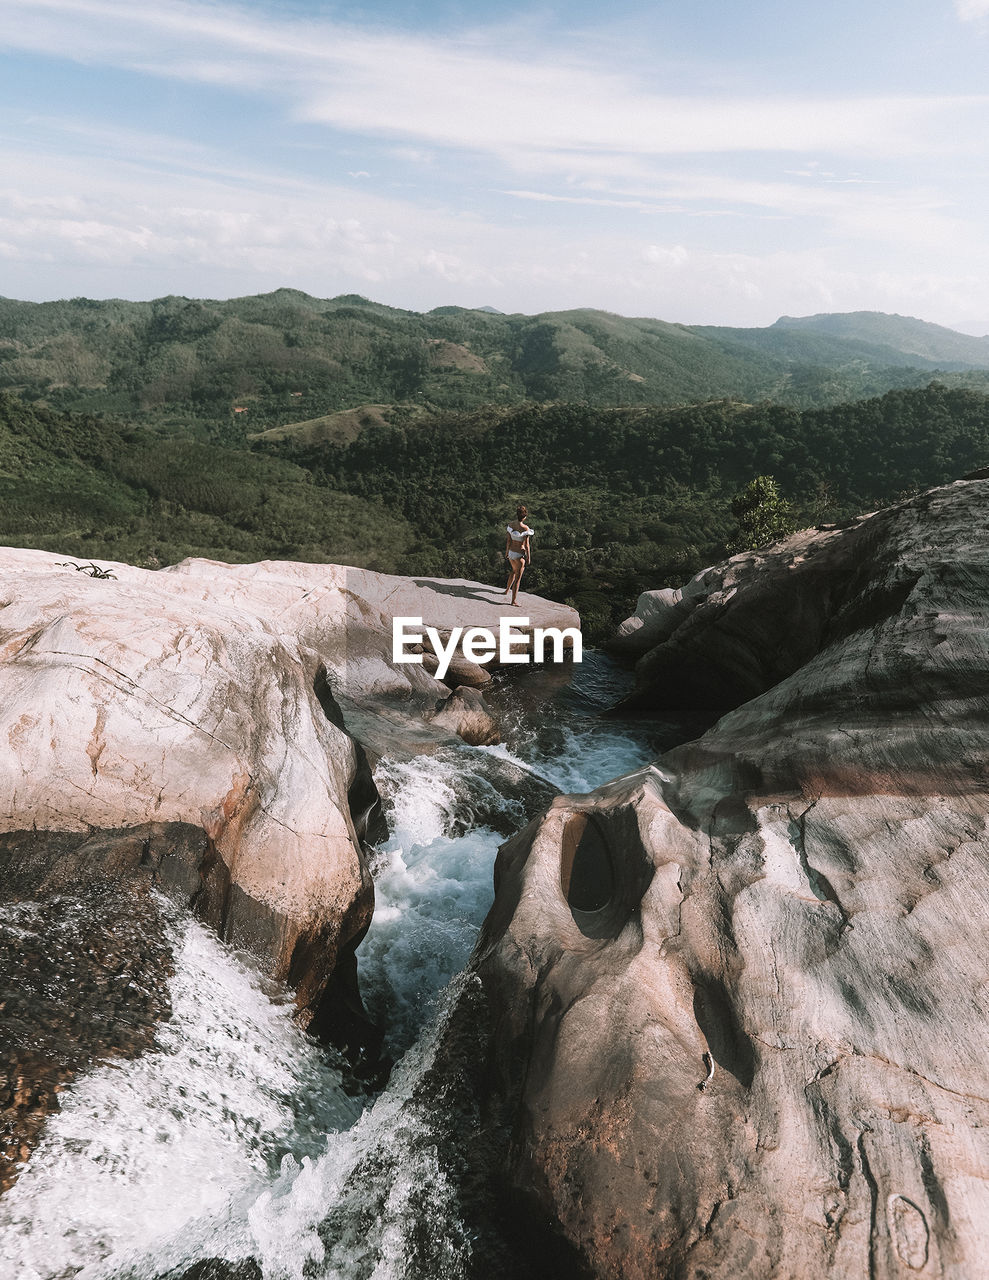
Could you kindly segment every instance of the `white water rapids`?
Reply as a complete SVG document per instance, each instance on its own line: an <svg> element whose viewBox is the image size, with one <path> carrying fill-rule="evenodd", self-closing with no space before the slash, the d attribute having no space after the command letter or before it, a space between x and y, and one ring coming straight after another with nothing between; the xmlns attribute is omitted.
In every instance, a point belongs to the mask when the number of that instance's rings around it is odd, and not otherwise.
<svg viewBox="0 0 989 1280"><path fill-rule="evenodd" d="M265 1280L404 1280L411 1275L467 1276L473 1242L458 1213L457 1198L427 1127L404 1104L429 1063L444 990L464 967L492 898L492 867L499 843L527 820L523 801L495 789L487 761L504 761L570 792L590 789L655 755L643 736L593 718L594 708L615 695L614 675L604 661L592 656L546 713L510 717L506 746L453 750L403 763L382 761L376 774L391 832L372 860L376 892L375 920L358 953L361 986L371 1015L386 1027L386 1051L399 1061L386 1089L375 1099L357 1099L345 1092L334 1058L293 1027L288 993L273 991L246 962L189 917L170 908L169 926L175 957L171 1019L160 1025L154 1050L137 1059L98 1066L75 1080L14 1187L0 1198L0 1275L5 1280L42 1280L177 1277L204 1259L224 1259Z"/></svg>

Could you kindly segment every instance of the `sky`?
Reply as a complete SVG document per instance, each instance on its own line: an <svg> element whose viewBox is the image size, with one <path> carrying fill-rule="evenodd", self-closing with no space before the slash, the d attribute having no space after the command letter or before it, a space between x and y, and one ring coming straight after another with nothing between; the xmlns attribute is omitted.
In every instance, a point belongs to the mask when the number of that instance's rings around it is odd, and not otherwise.
<svg viewBox="0 0 989 1280"><path fill-rule="evenodd" d="M289 286L323 298L350 292L415 312L449 304L528 313L586 307L689 324L769 325L780 316L859 310L894 311L981 335L989 325L989 0L670 0L546 3L385 0L364 4L295 0L0 0L0 295L34 301L70 297L236 297Z"/></svg>

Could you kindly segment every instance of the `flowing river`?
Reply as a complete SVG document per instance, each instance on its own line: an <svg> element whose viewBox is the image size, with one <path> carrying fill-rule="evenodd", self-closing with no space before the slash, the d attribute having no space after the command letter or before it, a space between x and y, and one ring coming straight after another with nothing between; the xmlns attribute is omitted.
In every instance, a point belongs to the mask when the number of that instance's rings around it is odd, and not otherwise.
<svg viewBox="0 0 989 1280"><path fill-rule="evenodd" d="M361 988L370 1013L385 1029L385 1050L397 1064L378 1095L358 1095L336 1057L300 1033L293 1024L291 999L185 913L167 907L169 939L175 955L171 1018L160 1025L153 1050L134 1060L98 1065L69 1086L21 1177L0 1200L0 1275L5 1280L149 1280L161 1278L263 1280L421 1280L497 1274L460 1211L461 1195L437 1149L437 1136L420 1112L405 1105L432 1059L437 1025L492 901L492 869L498 846L553 789L583 792L639 765L684 736L676 726L624 724L596 717L624 691L628 677L602 656L590 651L580 666L512 678L492 693L503 721L504 744L488 748L459 747L405 762L382 760L375 771L391 834L374 853L375 917L358 953ZM29 924L11 907L0 913L0 927L15 929ZM504 777L518 779L506 793Z"/></svg>

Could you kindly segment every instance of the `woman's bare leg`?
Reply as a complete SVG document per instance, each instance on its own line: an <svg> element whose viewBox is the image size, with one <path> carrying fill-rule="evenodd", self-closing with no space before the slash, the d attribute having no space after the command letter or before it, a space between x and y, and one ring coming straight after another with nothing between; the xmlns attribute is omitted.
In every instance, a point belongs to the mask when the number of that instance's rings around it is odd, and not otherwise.
<svg viewBox="0 0 989 1280"><path fill-rule="evenodd" d="M526 562L524 558L513 562L512 597L511 604L517 607L517 596L522 576Z"/></svg>

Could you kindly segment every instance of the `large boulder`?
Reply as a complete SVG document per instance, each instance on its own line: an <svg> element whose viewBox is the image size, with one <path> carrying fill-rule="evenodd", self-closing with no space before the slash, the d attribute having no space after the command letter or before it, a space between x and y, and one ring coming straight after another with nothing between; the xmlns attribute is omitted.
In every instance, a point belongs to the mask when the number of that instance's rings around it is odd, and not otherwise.
<svg viewBox="0 0 989 1280"><path fill-rule="evenodd" d="M723 575L717 566L702 571L681 588L665 588L643 592L639 595L634 613L622 622L608 645L611 651L622 657L640 657L673 634L699 601L722 583Z"/></svg>
<svg viewBox="0 0 989 1280"><path fill-rule="evenodd" d="M426 665L392 662L392 615L420 616L445 641L456 627L494 625L506 609L496 592L477 583L403 579L344 567L277 563L234 565L193 559L158 573L121 564L80 565L45 552L0 547L0 1009L0 1191L11 1182L70 1078L95 1058L140 1053L153 1042L156 1019L167 1014L170 947L156 890L163 890L296 990L299 1022L355 1050L374 1038L361 1010L354 953L370 921L374 895L362 845L381 831L380 809L366 751L412 753L459 741L496 742L498 727L462 658L451 665L451 684L434 679ZM534 625L575 626L573 610L521 596Z"/></svg>
<svg viewBox="0 0 989 1280"><path fill-rule="evenodd" d="M198 593L162 589L182 579L115 566L116 578L94 578L45 558L20 568L11 553L0 553L0 831L86 836L69 855L62 840L50 876L63 877L65 859L85 857L94 872L121 874L157 861L163 878L233 943L257 954L276 976L295 983L304 1010L317 1000L336 964L337 954L367 926L372 893L347 795L367 769L350 737L326 717L299 649L243 600L202 599ZM4 856L15 865L40 857L36 841L5 842ZM92 847L96 832L105 834L98 851Z"/></svg>
<svg viewBox="0 0 989 1280"><path fill-rule="evenodd" d="M193 558L160 573L164 588L226 606L260 611L284 642L297 647L337 706L348 731L375 755L417 754L457 740L478 741L478 709L490 716L490 708L475 698L455 697L458 688L484 686L500 663L498 657L482 665L466 658L461 647L465 630L481 627L497 633L505 618L519 638L514 650L527 655L536 628L580 631L579 615L572 608L521 592L513 609L500 589L463 579L410 578L341 566L270 562L237 566ZM407 645L407 654L423 660L397 663L393 660L393 619L420 618L424 643ZM428 628L445 649L460 632L442 680L434 677L439 665ZM497 727L490 721L483 740L497 741Z"/></svg>
<svg viewBox="0 0 989 1280"><path fill-rule="evenodd" d="M722 564L702 571L680 589L676 603L659 612L659 602L648 593L640 598L637 612L646 614L641 626L635 629L636 615L622 623L613 647L637 655L635 689L614 709L616 714L663 712L706 717L709 721L775 685L837 639L842 629L853 629L870 620L857 614L865 606L878 619L897 609L920 571L904 547L893 550L893 563L883 563L878 548L888 524L888 517L868 515L842 526L803 531L764 550L743 553ZM901 510L899 520L909 520L908 509L921 516L920 507Z"/></svg>
<svg viewBox="0 0 989 1280"><path fill-rule="evenodd" d="M739 1280L983 1275L989 1245L989 483L971 480L941 488L849 527L810 533L723 566L645 670L637 701L659 712L704 694L709 711L726 713L703 737L584 797L561 797L498 855L496 900L473 960L472 1004L450 1036L486 1035L490 1060L485 1108L489 1124L510 1126L511 1144L503 1173L535 1217L553 1221L595 1276Z"/></svg>
<svg viewBox="0 0 989 1280"><path fill-rule="evenodd" d="M424 665L392 662L392 616L418 616L445 635L458 626L494 625L507 610L496 591L476 583L405 579L337 566L270 562L243 566L194 559L158 573L120 564L78 567L50 553L0 548L0 833L37 832L80 837L71 856L60 843L59 856L119 875L150 865L232 943L255 952L276 976L295 984L303 1011L315 1007L341 955L351 951L368 924L373 894L360 847L376 798L359 738L384 752L395 737L401 749L421 750L465 736L475 741L495 740L498 732L478 691L437 682ZM574 611L522 596L534 625L574 625ZM36 840L7 842L6 862L40 857ZM110 833L96 853L93 833Z"/></svg>

